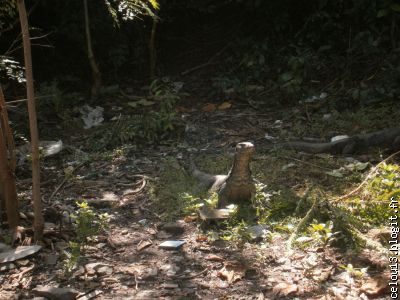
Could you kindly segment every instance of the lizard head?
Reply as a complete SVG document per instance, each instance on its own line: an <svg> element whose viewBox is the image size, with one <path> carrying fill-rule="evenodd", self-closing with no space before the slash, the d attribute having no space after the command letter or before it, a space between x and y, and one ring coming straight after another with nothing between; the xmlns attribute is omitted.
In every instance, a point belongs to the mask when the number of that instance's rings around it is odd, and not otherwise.
<svg viewBox="0 0 400 300"><path fill-rule="evenodd" d="M250 142L241 142L236 145L236 152L239 153L249 153L247 154L252 155L255 151L255 149L254 144L253 144Z"/></svg>

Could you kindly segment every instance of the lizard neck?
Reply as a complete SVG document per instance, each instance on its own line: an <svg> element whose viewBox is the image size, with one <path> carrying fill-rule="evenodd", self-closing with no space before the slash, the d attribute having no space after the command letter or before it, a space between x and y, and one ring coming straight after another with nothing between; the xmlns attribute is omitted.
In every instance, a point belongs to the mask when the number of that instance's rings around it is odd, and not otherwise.
<svg viewBox="0 0 400 300"><path fill-rule="evenodd" d="M251 157L250 155L235 155L234 161L231 169L228 175L229 179L239 180L243 180L250 179L251 177L251 173L249 165Z"/></svg>

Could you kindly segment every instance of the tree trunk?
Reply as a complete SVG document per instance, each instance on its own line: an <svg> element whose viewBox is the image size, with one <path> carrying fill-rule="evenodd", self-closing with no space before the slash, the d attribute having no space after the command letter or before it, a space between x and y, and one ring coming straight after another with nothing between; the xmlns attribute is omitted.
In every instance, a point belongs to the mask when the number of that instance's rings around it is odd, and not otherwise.
<svg viewBox="0 0 400 300"><path fill-rule="evenodd" d="M91 35L90 30L90 26L88 6L87 0L83 0L84 7L85 27L86 36L87 44L87 52L88 58L92 71L92 81L93 79L91 90L91 97L92 99L96 99L99 93L99 92L101 85L101 73L99 69L93 52Z"/></svg>
<svg viewBox="0 0 400 300"><path fill-rule="evenodd" d="M31 52L31 48L27 16L25 7L24 0L18 0L18 8L21 26L24 53L25 69L27 91L28 107L30 131L31 136L32 178L33 183L32 190L32 196L34 212L34 237L35 241L40 241L43 237L44 222L42 212L42 204L40 190L40 177L39 154L39 143L36 112L35 105L34 88Z"/></svg>
<svg viewBox="0 0 400 300"><path fill-rule="evenodd" d="M15 151L13 139L10 127L9 126L8 117L6 109L4 97L1 86L0 87L0 217L4 208L5 208L7 215L7 219L10 229L14 231L19 224L19 216L18 203L14 173L15 167Z"/></svg>

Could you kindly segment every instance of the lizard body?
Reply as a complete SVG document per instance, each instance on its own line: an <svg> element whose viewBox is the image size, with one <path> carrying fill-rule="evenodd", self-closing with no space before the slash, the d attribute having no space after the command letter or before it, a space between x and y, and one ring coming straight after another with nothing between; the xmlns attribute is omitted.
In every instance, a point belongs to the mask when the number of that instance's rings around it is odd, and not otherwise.
<svg viewBox="0 0 400 300"><path fill-rule="evenodd" d="M245 201L249 201L255 193L255 185L251 173L250 167L249 165L255 149L253 143L248 142L237 143L233 164L228 174L229 175L211 175L203 172L197 169L192 162L192 174L200 183L211 191L218 193L218 207L220 208L232 203L239 203Z"/></svg>
<svg viewBox="0 0 400 300"><path fill-rule="evenodd" d="M369 149L374 147L387 148L394 150L400 150L400 128L392 128L365 134L360 134L333 142L312 143L301 141L296 141L284 143L280 145L282 148L316 154L317 153L345 154L350 154L358 152L364 152Z"/></svg>

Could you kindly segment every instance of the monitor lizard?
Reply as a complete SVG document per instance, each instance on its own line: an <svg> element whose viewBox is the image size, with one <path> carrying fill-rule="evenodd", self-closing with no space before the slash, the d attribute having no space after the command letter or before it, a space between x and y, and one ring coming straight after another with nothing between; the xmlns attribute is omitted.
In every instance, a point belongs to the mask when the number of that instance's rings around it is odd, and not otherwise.
<svg viewBox="0 0 400 300"><path fill-rule="evenodd" d="M232 203L238 204L251 200L255 193L255 183L252 177L249 164L255 151L255 148L253 144L249 142L241 142L236 145L234 160L231 169L227 175L213 175L200 171L191 159L191 170L192 176L196 178L200 183L211 191L218 193L218 209Z"/></svg>

